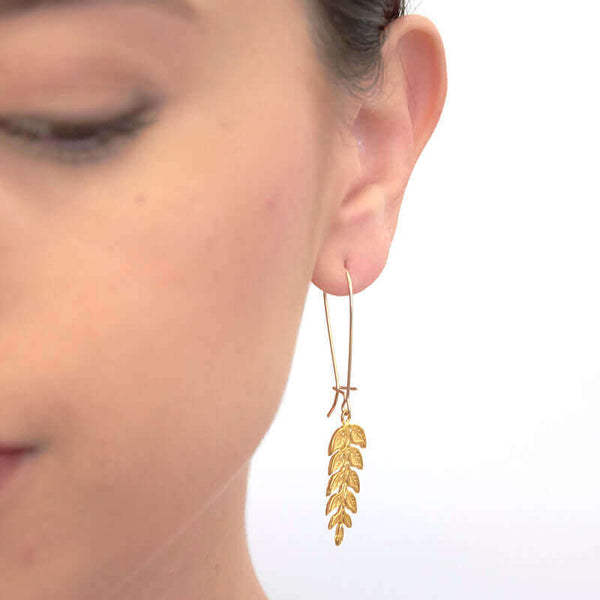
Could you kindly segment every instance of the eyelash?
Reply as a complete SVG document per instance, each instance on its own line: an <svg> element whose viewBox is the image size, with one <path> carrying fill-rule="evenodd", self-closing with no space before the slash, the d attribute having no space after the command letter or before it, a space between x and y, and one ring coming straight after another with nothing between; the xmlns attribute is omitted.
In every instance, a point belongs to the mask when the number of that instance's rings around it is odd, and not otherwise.
<svg viewBox="0 0 600 600"><path fill-rule="evenodd" d="M130 139L143 128L157 120L147 115L149 105L145 104L112 119L71 122L67 120L51 120L23 117L11 119L0 118L0 131L31 147L37 155L47 156L57 161L72 164L85 164L102 159L114 153L116 142Z"/></svg>

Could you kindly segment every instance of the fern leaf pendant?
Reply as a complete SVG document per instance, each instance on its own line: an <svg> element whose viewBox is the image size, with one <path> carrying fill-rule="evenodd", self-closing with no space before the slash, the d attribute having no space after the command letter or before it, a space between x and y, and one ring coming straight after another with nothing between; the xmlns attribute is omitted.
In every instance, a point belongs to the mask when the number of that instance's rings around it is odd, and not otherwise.
<svg viewBox="0 0 600 600"><path fill-rule="evenodd" d="M326 515L333 511L334 513L329 521L328 529L335 527L335 544L339 546L344 538L344 526L352 527L351 515L346 511L357 512L357 504L356 497L350 488L360 492L360 484L358 474L352 468L363 469L362 454L354 445L366 448L366 438L364 430L359 426L345 421L333 434L329 444L328 451L330 458L328 470L329 480L325 496L329 496L326 507Z"/></svg>

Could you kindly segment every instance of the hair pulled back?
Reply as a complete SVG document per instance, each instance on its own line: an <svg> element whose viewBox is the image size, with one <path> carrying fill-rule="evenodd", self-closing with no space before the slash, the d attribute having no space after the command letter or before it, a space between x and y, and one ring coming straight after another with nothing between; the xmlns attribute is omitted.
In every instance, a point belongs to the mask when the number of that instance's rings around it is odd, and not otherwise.
<svg viewBox="0 0 600 600"><path fill-rule="evenodd" d="M320 57L336 82L341 84L352 94L362 96L371 92L379 83L382 72L381 51L385 38L386 27L394 20L406 13L406 0L308 0L311 19L312 32Z"/></svg>

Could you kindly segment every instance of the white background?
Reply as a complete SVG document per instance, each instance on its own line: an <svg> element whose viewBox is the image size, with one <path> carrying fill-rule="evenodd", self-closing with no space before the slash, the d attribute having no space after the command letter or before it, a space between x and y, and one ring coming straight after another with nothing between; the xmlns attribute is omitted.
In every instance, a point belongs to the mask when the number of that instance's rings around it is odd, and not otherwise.
<svg viewBox="0 0 600 600"><path fill-rule="evenodd" d="M329 438L339 423L339 409L327 420L334 382L321 292L311 283L286 393L276 419L253 459L246 513L251 554L260 579L270 599L421 600L598 600L600 596L600 150L600 15L595 2L532 1L512 4L478 0L425 0L408 8L430 18L441 32L447 53L449 88L443 115L415 170L406 191L394 243L385 270L374 284L354 297L354 329L352 421L363 426L367 435L357 512L340 548L335 546L325 513ZM343 386L347 367L348 298L329 296L336 355Z"/></svg>

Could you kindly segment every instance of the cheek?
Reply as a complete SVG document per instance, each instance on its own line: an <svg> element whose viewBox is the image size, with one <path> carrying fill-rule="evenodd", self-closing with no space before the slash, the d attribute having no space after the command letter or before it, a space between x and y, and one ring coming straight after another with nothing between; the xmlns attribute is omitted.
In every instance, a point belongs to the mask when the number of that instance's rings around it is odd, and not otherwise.
<svg viewBox="0 0 600 600"><path fill-rule="evenodd" d="M86 310L76 327L82 368L88 373L82 393L95 381L100 392L80 416L94 427L100 422L113 429L113 435L142 436L141 444L148 446L165 431L179 431L178 436L168 442L174 455L183 450L178 443L203 446L208 438L214 441L207 455L222 461L224 439L234 435L239 452L249 453L264 432L278 404L284 386L310 274L307 212L301 209L311 199L301 196L301 188L289 179L256 183L242 177L247 187L244 197L235 189L206 196L185 196L171 201L169 214L160 210L140 220L144 227L132 227L114 245L110 256L95 269L93 280L81 281L84 302L96 316L94 320ZM148 195L148 205L161 205L161 198ZM201 424L209 424L212 434L207 438ZM144 423L132 432L130 423Z"/></svg>
<svg viewBox="0 0 600 600"><path fill-rule="evenodd" d="M178 515L191 513L201 499L207 499L249 458L274 417L287 379L310 273L307 243L307 213L301 209L309 200L291 178L255 183L245 177L246 196L239 196L237 188L211 196L210 210L201 210L205 218L193 218L198 212L174 212L172 218L162 218L119 250L119 265L128 265L128 275L112 281L112 317L106 321L106 336L97 354L111 359L102 365L90 361L86 370L93 367L100 395L87 401L78 447L87 447L77 470L85 468L85 457L97 466L88 476L87 495L107 485L121 492L110 497L117 505L125 496L149 499L153 512L165 514L156 521L166 534ZM207 206L207 197L184 196L180 206ZM152 473L150 480L140 477L139 473ZM219 211L213 212L215 202L221 203Z"/></svg>

